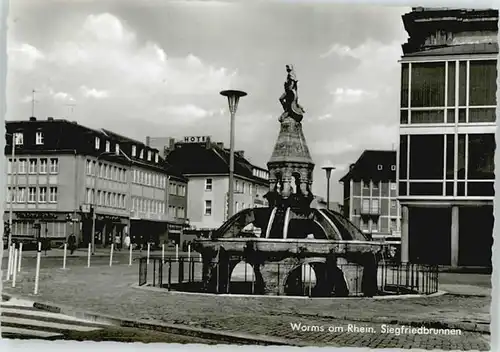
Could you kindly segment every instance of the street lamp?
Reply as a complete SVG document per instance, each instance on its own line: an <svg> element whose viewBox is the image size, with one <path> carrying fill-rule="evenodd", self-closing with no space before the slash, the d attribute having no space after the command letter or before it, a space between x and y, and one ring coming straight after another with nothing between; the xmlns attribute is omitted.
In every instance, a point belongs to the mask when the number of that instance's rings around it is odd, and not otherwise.
<svg viewBox="0 0 500 352"><path fill-rule="evenodd" d="M321 168L326 171L327 187L327 208L329 211L330 203L330 179L332 170L336 169L334 168L336 167L329 165L327 165Z"/></svg>
<svg viewBox="0 0 500 352"><path fill-rule="evenodd" d="M228 219L233 215L234 201L234 149L235 119L235 115L240 97L243 97L247 95L247 93L242 91L236 90L224 90L219 93L227 98L229 107L230 115L230 154L229 177L229 190Z"/></svg>

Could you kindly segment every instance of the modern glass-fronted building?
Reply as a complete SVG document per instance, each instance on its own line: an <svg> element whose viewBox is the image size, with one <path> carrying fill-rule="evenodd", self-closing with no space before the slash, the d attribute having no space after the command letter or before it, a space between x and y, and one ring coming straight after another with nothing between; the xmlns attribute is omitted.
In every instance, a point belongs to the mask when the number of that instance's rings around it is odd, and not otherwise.
<svg viewBox="0 0 500 352"><path fill-rule="evenodd" d="M491 255L493 216L496 101L498 10L429 9L417 8L402 17L410 39L403 46L404 54L401 61L400 140L398 154L398 179L399 198L402 208L402 259L406 261L456 266L491 266Z"/></svg>

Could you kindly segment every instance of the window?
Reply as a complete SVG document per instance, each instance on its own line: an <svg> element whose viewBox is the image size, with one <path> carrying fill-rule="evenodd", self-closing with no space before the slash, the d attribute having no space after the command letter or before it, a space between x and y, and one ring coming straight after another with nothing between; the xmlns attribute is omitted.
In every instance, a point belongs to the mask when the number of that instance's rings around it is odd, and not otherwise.
<svg viewBox="0 0 500 352"><path fill-rule="evenodd" d="M39 203L46 203L47 201L47 188L45 187L40 187L39 190Z"/></svg>
<svg viewBox="0 0 500 352"><path fill-rule="evenodd" d="M58 202L57 201L57 187L50 187L49 192L49 202L52 203Z"/></svg>
<svg viewBox="0 0 500 352"><path fill-rule="evenodd" d="M401 135L400 138L400 142L399 163L399 178L403 180L408 178L407 175L408 157L407 153L408 149L408 135Z"/></svg>
<svg viewBox="0 0 500 352"><path fill-rule="evenodd" d="M377 199L372 199L371 206L371 213L374 214L378 214L379 212L379 200Z"/></svg>
<svg viewBox="0 0 500 352"><path fill-rule="evenodd" d="M97 193L97 199L98 205L103 205L103 193L105 193L100 191L100 189Z"/></svg>
<svg viewBox="0 0 500 352"><path fill-rule="evenodd" d="M91 193L91 189L87 188L86 191L86 203L88 204L92 204Z"/></svg>
<svg viewBox="0 0 500 352"><path fill-rule="evenodd" d="M132 157L136 157L137 147L134 145L132 145L131 152Z"/></svg>
<svg viewBox="0 0 500 352"><path fill-rule="evenodd" d="M444 106L445 98L445 62L428 62L424 63L413 63L411 70L411 107L440 107Z"/></svg>
<svg viewBox="0 0 500 352"><path fill-rule="evenodd" d="M111 194L110 192L106 192L106 196L105 203L106 206L111 206Z"/></svg>
<svg viewBox="0 0 500 352"><path fill-rule="evenodd" d="M391 165L391 171L396 171L396 165Z"/></svg>
<svg viewBox="0 0 500 352"><path fill-rule="evenodd" d="M29 173L32 174L36 174L37 170L37 160L35 159L30 159L29 162Z"/></svg>
<svg viewBox="0 0 500 352"><path fill-rule="evenodd" d="M120 153L120 145L117 143L116 142L115 149L115 154L119 155Z"/></svg>
<svg viewBox="0 0 500 352"><path fill-rule="evenodd" d="M400 100L402 109L403 108L407 108L408 107L409 89L409 65L408 63L404 63L402 64L401 77L401 93L400 97L401 101Z"/></svg>
<svg viewBox="0 0 500 352"><path fill-rule="evenodd" d="M40 161L39 170L40 174L46 174L47 172L47 165L48 167L47 159L40 159Z"/></svg>
<svg viewBox="0 0 500 352"><path fill-rule="evenodd" d="M376 182L372 182L372 189L374 190L378 190L379 186L379 182L378 181Z"/></svg>
<svg viewBox="0 0 500 352"><path fill-rule="evenodd" d="M496 60L492 60L478 61L474 60L470 61L469 74L469 105L474 106L496 105L496 93L497 89L496 85L497 73L497 64Z"/></svg>
<svg viewBox="0 0 500 352"><path fill-rule="evenodd" d="M26 200L26 188L24 187L19 187L17 190L17 202L20 203L24 203Z"/></svg>
<svg viewBox="0 0 500 352"><path fill-rule="evenodd" d="M410 139L410 179L423 180L438 180L444 178L444 135L412 135ZM431 149L432 153L428 153Z"/></svg>
<svg viewBox="0 0 500 352"><path fill-rule="evenodd" d="M36 131L35 138L35 144L38 145L43 145L44 143L44 137L43 132L39 132L41 131L37 132Z"/></svg>
<svg viewBox="0 0 500 352"><path fill-rule="evenodd" d="M139 154L139 158L142 159L144 158L144 150L142 149Z"/></svg>
<svg viewBox="0 0 500 352"><path fill-rule="evenodd" d="M175 207L171 206L169 206L169 216L173 218L175 217ZM207 215L206 213L205 215Z"/></svg>
<svg viewBox="0 0 500 352"><path fill-rule="evenodd" d="M391 208L393 208L393 209L397 207L397 201L395 200L391 200Z"/></svg>
<svg viewBox="0 0 500 352"><path fill-rule="evenodd" d="M12 159L8 159L7 168L7 174L12 174L12 166L13 162L12 164Z"/></svg>
<svg viewBox="0 0 500 352"><path fill-rule="evenodd" d="M468 139L468 166L467 177L470 179L494 179L494 157L496 145L495 144L495 139L493 134L469 134Z"/></svg>
<svg viewBox="0 0 500 352"><path fill-rule="evenodd" d="M377 166L377 170L379 171L383 170L383 165L379 164Z"/></svg>
<svg viewBox="0 0 500 352"><path fill-rule="evenodd" d="M378 220L376 219L372 219L372 223L371 230L373 232L378 232Z"/></svg>
<svg viewBox="0 0 500 352"><path fill-rule="evenodd" d="M14 139L15 145L23 145L23 133L19 132L15 132L17 133L14 133Z"/></svg>
<svg viewBox="0 0 500 352"><path fill-rule="evenodd" d="M371 188L369 186L369 182L362 181L363 189L367 189Z"/></svg>
<svg viewBox="0 0 500 352"><path fill-rule="evenodd" d="M13 189L11 188L7 188L6 201L10 203L11 201L13 202L15 201L14 196Z"/></svg>
<svg viewBox="0 0 500 352"><path fill-rule="evenodd" d="M50 159L50 173L58 173L59 168L58 167L58 159L52 158L54 159Z"/></svg>
<svg viewBox="0 0 500 352"><path fill-rule="evenodd" d="M158 163L159 161L159 157L158 153L155 153L155 163Z"/></svg>
<svg viewBox="0 0 500 352"><path fill-rule="evenodd" d="M34 187L29 187L28 202L31 203L35 203L36 201L36 188Z"/></svg>
<svg viewBox="0 0 500 352"><path fill-rule="evenodd" d="M21 174L25 174L26 172L26 166L27 160L25 159L19 159L19 167L18 165L19 170L18 173Z"/></svg>
<svg viewBox="0 0 500 352"><path fill-rule="evenodd" d="M87 175L92 175L92 162L91 160L87 160L86 163L86 171Z"/></svg>
<svg viewBox="0 0 500 352"><path fill-rule="evenodd" d="M147 153L147 160L150 161L151 161L152 157L152 153L153 152L149 151Z"/></svg>
<svg viewBox="0 0 500 352"><path fill-rule="evenodd" d="M204 215L209 216L213 215L212 214L212 201L210 200L205 200L204 209Z"/></svg>
<svg viewBox="0 0 500 352"><path fill-rule="evenodd" d="M205 191L212 191L212 181L214 181L210 178L209 178L205 180Z"/></svg>
<svg viewBox="0 0 500 352"><path fill-rule="evenodd" d="M370 207L370 200L368 199L363 199L362 204L362 213L369 213Z"/></svg>
<svg viewBox="0 0 500 352"><path fill-rule="evenodd" d="M397 221L396 219L392 219L390 220L391 224L391 231L396 232L397 230Z"/></svg>
<svg viewBox="0 0 500 352"><path fill-rule="evenodd" d="M390 185L391 190L396 191L397 190L397 186L396 183L391 183L391 187Z"/></svg>
<svg viewBox="0 0 500 352"><path fill-rule="evenodd" d="M98 150L100 149L100 139L99 137L95 137L95 149Z"/></svg>

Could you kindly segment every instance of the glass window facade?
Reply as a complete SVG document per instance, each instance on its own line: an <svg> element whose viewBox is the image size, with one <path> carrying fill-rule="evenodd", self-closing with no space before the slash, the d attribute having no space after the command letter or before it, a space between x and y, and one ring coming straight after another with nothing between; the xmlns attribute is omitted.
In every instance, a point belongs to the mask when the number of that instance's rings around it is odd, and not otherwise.
<svg viewBox="0 0 500 352"><path fill-rule="evenodd" d="M494 168L494 154L496 146L493 132L482 134L458 134L424 135L401 135L400 151L399 196L493 196ZM409 169L409 173L405 170Z"/></svg>
<svg viewBox="0 0 500 352"><path fill-rule="evenodd" d="M496 60L462 60L458 61L403 63L401 70L401 102L400 121L401 125L414 124L440 124L496 122L496 81L497 75Z"/></svg>

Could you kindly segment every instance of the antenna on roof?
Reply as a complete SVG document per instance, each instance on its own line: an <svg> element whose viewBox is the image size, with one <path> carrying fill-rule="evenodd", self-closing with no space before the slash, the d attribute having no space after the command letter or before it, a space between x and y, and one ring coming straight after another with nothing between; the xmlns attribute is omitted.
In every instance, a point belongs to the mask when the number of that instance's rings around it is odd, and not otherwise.
<svg viewBox="0 0 500 352"><path fill-rule="evenodd" d="M34 88L32 91L32 101L31 99L32 109L31 116L34 117L35 117L35 101L36 103L35 96L35 92L36 92Z"/></svg>
<svg viewBox="0 0 500 352"><path fill-rule="evenodd" d="M67 117L69 120L70 116L74 113L74 107L77 105L73 103L74 104L63 104L67 107L68 111L68 115Z"/></svg>

